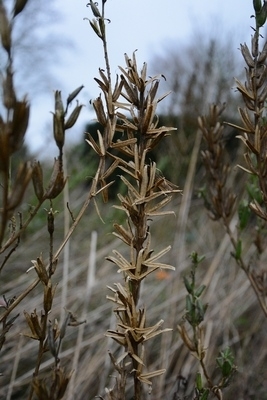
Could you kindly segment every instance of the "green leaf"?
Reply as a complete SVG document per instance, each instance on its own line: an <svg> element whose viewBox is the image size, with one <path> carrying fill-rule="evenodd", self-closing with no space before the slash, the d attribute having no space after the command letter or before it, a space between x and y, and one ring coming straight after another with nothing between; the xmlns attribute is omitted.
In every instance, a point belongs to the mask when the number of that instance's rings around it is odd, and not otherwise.
<svg viewBox="0 0 267 400"><path fill-rule="evenodd" d="M196 387L200 392L203 388L202 378L200 372L197 372L196 379Z"/></svg>
<svg viewBox="0 0 267 400"><path fill-rule="evenodd" d="M200 300L197 300L196 303L196 310L197 312L196 319L198 323L198 324L203 321L206 309L207 309Z"/></svg>
<svg viewBox="0 0 267 400"><path fill-rule="evenodd" d="M193 309L193 306L192 301L189 295L187 295L186 298L186 309L187 313L191 313Z"/></svg>
<svg viewBox="0 0 267 400"><path fill-rule="evenodd" d="M255 13L257 14L255 16L256 18L256 27L257 29L261 27L265 24L267 16L267 3L264 2L263 6L262 6L260 11Z"/></svg>
<svg viewBox="0 0 267 400"><path fill-rule="evenodd" d="M191 253L190 256L192 263L196 265L196 266L202 262L205 258L205 256L199 256L197 252L196 253L195 251Z"/></svg>
<svg viewBox="0 0 267 400"><path fill-rule="evenodd" d="M236 260L240 260L242 251L242 241L239 239L237 243L235 254L235 256L234 254Z"/></svg>
<svg viewBox="0 0 267 400"><path fill-rule="evenodd" d="M207 400L209 396L209 389L205 389L203 393L200 398L200 400Z"/></svg>
<svg viewBox="0 0 267 400"><path fill-rule="evenodd" d="M195 292L194 294L197 298L201 296L201 295L205 289L206 287L205 285L201 285Z"/></svg>
<svg viewBox="0 0 267 400"><path fill-rule="evenodd" d="M245 229L247 225L251 214L251 210L249 206L249 204L247 200L242 200L244 201L240 202L238 209L239 225L239 226L241 230Z"/></svg>
<svg viewBox="0 0 267 400"><path fill-rule="evenodd" d="M232 371L232 364L229 360L225 360L223 363L222 368L222 373L223 377L229 377Z"/></svg>
<svg viewBox="0 0 267 400"><path fill-rule="evenodd" d="M185 277L183 278L185 287L188 293L191 294L193 293L193 289L192 285L193 286L189 281L187 278L188 277Z"/></svg>
<svg viewBox="0 0 267 400"><path fill-rule="evenodd" d="M255 12L260 12L260 11L262 7L262 5L261 0L253 0L253 5Z"/></svg>

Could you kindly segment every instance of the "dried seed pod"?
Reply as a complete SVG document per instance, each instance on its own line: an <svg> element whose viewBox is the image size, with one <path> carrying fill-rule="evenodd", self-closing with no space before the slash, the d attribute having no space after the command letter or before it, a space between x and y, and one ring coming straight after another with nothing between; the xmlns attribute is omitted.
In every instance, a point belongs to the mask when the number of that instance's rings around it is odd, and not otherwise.
<svg viewBox="0 0 267 400"><path fill-rule="evenodd" d="M122 92L122 96L126 98L130 103L136 105L134 106L139 107L139 101L138 97L137 88L133 85L128 83L124 76L122 75L121 74L121 79L123 82L123 86L126 92L126 94Z"/></svg>
<svg viewBox="0 0 267 400"><path fill-rule="evenodd" d="M264 63L266 61L267 55L267 42L265 42L265 43L262 50L259 55L258 59L258 63Z"/></svg>
<svg viewBox="0 0 267 400"><path fill-rule="evenodd" d="M245 42L245 44L244 45L240 44L241 48L241 52L245 61L249 68L254 68L255 64L253 59L251 55L248 47Z"/></svg>
<svg viewBox="0 0 267 400"><path fill-rule="evenodd" d="M97 3L95 3L91 0L90 1L90 3L89 3L91 7L93 13L96 18L101 18L101 15L99 10L97 6Z"/></svg>
<svg viewBox="0 0 267 400"><path fill-rule="evenodd" d="M56 341L60 336L60 330L59 326L58 321L59 320L55 319L52 327L53 337Z"/></svg>
<svg viewBox="0 0 267 400"><path fill-rule="evenodd" d="M113 234L119 238L125 243L130 246L132 243L133 239L130 231L126 230L122 225L117 225L119 224L115 223L113 225L114 229L118 232L113 232Z"/></svg>
<svg viewBox="0 0 267 400"><path fill-rule="evenodd" d="M98 84L101 89L104 93L108 93L109 84L103 82L99 79L98 78L94 78L94 79Z"/></svg>
<svg viewBox="0 0 267 400"><path fill-rule="evenodd" d="M44 285L47 285L48 283L48 274L46 270L44 263L43 265L42 257L37 257L37 259L36 260L32 260L33 265L40 280Z"/></svg>
<svg viewBox="0 0 267 400"><path fill-rule="evenodd" d="M267 97L267 83L266 83L258 97L259 103L263 103L262 104L266 101Z"/></svg>
<svg viewBox="0 0 267 400"><path fill-rule="evenodd" d="M57 90L55 93L55 113L53 113L53 130L54 136L56 143L60 150L61 150L64 145L65 138L64 125L64 116L65 114L63 105L61 97L61 92Z"/></svg>
<svg viewBox="0 0 267 400"><path fill-rule="evenodd" d="M109 198L108 193L107 185L105 180L104 179L100 179L101 190L102 198L104 203L107 203Z"/></svg>
<svg viewBox="0 0 267 400"><path fill-rule="evenodd" d="M27 130L29 121L30 109L29 105L26 99L22 100L24 101L16 102L13 111L13 115L9 135L9 139L10 153L12 154L21 148L23 143L25 134Z"/></svg>
<svg viewBox="0 0 267 400"><path fill-rule="evenodd" d="M86 141L93 149L100 157L102 155L101 152L100 148L91 135L88 132L89 141L87 138Z"/></svg>
<svg viewBox="0 0 267 400"><path fill-rule="evenodd" d="M145 62L144 61L143 66L141 72L141 78L143 82L146 82L147 78L146 76L147 74L147 63Z"/></svg>
<svg viewBox="0 0 267 400"><path fill-rule="evenodd" d="M253 5L255 12L260 12L261 8L262 8L262 4L261 0L253 0Z"/></svg>
<svg viewBox="0 0 267 400"><path fill-rule="evenodd" d="M85 86L81 85L70 94L69 95L67 99L67 106L73 101L84 87Z"/></svg>
<svg viewBox="0 0 267 400"><path fill-rule="evenodd" d="M55 92L55 112L60 113L58 114L64 115L64 109L62 100L61 95L61 91L57 90Z"/></svg>
<svg viewBox="0 0 267 400"><path fill-rule="evenodd" d="M93 101L93 106L95 110L98 121L102 126L106 126L106 123L107 121L104 109L102 100L100 96L98 98Z"/></svg>
<svg viewBox="0 0 267 400"><path fill-rule="evenodd" d="M99 68L99 74L106 86L108 87L110 83L109 84L109 80L105 73L105 70L101 68Z"/></svg>
<svg viewBox="0 0 267 400"><path fill-rule="evenodd" d="M4 131L6 131L6 125L3 121L1 117L0 118L0 132L1 130L0 139L0 171L1 171L7 174L9 173L9 160L11 153L10 155L9 146L9 139L8 134Z"/></svg>
<svg viewBox="0 0 267 400"><path fill-rule="evenodd" d="M51 310L54 296L55 294L56 289L56 285L52 287L52 283L50 279L49 280L47 284L44 288L44 299L43 301L44 311L47 313Z"/></svg>
<svg viewBox="0 0 267 400"><path fill-rule="evenodd" d="M13 190L8 200L8 205L7 210L12 211L17 207L18 207L22 200L24 194L32 175L32 168L29 162L25 163L19 167L15 181Z"/></svg>
<svg viewBox="0 0 267 400"><path fill-rule="evenodd" d="M196 347L195 345L188 335L188 334L184 326L185 325L178 325L177 327L179 332L181 336L181 338L186 346L187 346L190 351L194 352L196 351Z"/></svg>
<svg viewBox="0 0 267 400"><path fill-rule="evenodd" d="M50 266L50 273L53 275L55 273L58 262L58 259L57 258L53 260Z"/></svg>
<svg viewBox="0 0 267 400"><path fill-rule="evenodd" d="M16 0L13 11L13 18L15 18L18 14L22 12L28 1L29 0Z"/></svg>
<svg viewBox="0 0 267 400"><path fill-rule="evenodd" d="M100 31L103 39L105 36L105 27L106 29L105 24L105 20L103 18L99 18L98 21L100 29Z"/></svg>
<svg viewBox="0 0 267 400"><path fill-rule="evenodd" d="M257 88L263 87L261 86L266 82L267 74L267 69L266 65L262 64L260 68L259 66L259 69L258 69L260 73L259 77L257 79L256 84Z"/></svg>
<svg viewBox="0 0 267 400"><path fill-rule="evenodd" d="M146 134L150 127L152 121L154 117L156 108L156 102L148 104L148 105L145 112L144 118L142 122L141 132L142 134Z"/></svg>
<svg viewBox="0 0 267 400"><path fill-rule="evenodd" d="M35 160L32 164L32 179L35 193L39 201L41 201L42 200L44 195L43 178L43 173L42 168L40 162Z"/></svg>
<svg viewBox="0 0 267 400"><path fill-rule="evenodd" d="M98 37L102 39L102 35L98 27L98 24L96 19L91 20L93 21L89 20L89 22L92 28L97 35Z"/></svg>
<svg viewBox="0 0 267 400"><path fill-rule="evenodd" d="M147 194L148 188L148 165L145 165L145 166L141 172L141 182L140 186L139 193L142 198L145 198Z"/></svg>
<svg viewBox="0 0 267 400"><path fill-rule="evenodd" d="M47 226L49 234L52 235L54 231L54 213L51 207L49 211L48 210L47 219Z"/></svg>
<svg viewBox="0 0 267 400"><path fill-rule="evenodd" d="M258 37L256 31L254 35L252 35L251 41L251 45L252 55L253 57L257 57L258 53Z"/></svg>
<svg viewBox="0 0 267 400"><path fill-rule="evenodd" d="M156 80L152 83L151 88L149 92L150 97L150 101L153 102L157 93L159 85L159 80Z"/></svg>
<svg viewBox="0 0 267 400"><path fill-rule="evenodd" d="M59 149L62 150L65 140L64 119L64 115L63 117L59 112L54 113L56 114L53 113L53 132L55 141Z"/></svg>
<svg viewBox="0 0 267 400"><path fill-rule="evenodd" d="M9 65L6 72L6 76L3 80L3 103L7 110L8 109L12 109L15 105L16 101L16 97L13 85L13 73L11 69L11 66Z"/></svg>
<svg viewBox="0 0 267 400"><path fill-rule="evenodd" d="M42 339L42 330L39 318L36 312L36 310L34 310L34 312L30 315L25 311L24 310L24 315L26 319L28 325L31 331L32 335L25 335L30 337L36 340L38 340Z"/></svg>
<svg viewBox="0 0 267 400"><path fill-rule="evenodd" d="M123 80L120 80L119 84L118 81L118 76L117 74L116 81L116 82L114 90L112 95L112 99L114 103L115 103L121 94L121 93L123 86Z"/></svg>
<svg viewBox="0 0 267 400"><path fill-rule="evenodd" d="M76 122L79 116L81 110L83 106L84 105L78 105L77 103L77 105L67 120L64 126L65 131L66 130L71 128Z"/></svg>
<svg viewBox="0 0 267 400"><path fill-rule="evenodd" d="M67 314L64 321L61 326L60 331L60 338L63 339L65 337L66 329L69 323L70 319L70 312L67 311Z"/></svg>
<svg viewBox="0 0 267 400"><path fill-rule="evenodd" d="M250 117L246 109L244 110L239 107L238 110L241 117L243 123L248 133L253 133L255 132L255 128L254 125L250 119Z"/></svg>
<svg viewBox="0 0 267 400"><path fill-rule="evenodd" d="M1 0L0 7L0 32L1 40L3 48L7 51L8 55L10 55L11 45L11 27L7 17L6 9L5 8L2 1Z"/></svg>
<svg viewBox="0 0 267 400"><path fill-rule="evenodd" d="M74 315L71 311L67 310L66 310L69 314L69 319L68 326L78 326L85 323L87 321L85 320L81 320L79 321L76 316L77 315Z"/></svg>
<svg viewBox="0 0 267 400"><path fill-rule="evenodd" d="M48 332L47 341L49 349L54 358L58 357L57 350L56 342L55 338L53 334L53 330L50 321L48 328Z"/></svg>
<svg viewBox="0 0 267 400"><path fill-rule="evenodd" d="M245 96L243 96L243 99L246 106L249 110L254 111L255 111L255 102L249 99Z"/></svg>
<svg viewBox="0 0 267 400"><path fill-rule="evenodd" d="M63 368L57 368L55 371L55 382L59 382L58 383L57 395L58 399L63 399L64 396L70 380L72 375L72 372L68 373L70 374L65 374L65 372L61 369Z"/></svg>
<svg viewBox="0 0 267 400"><path fill-rule="evenodd" d="M135 52L133 52L133 57L131 60L125 52L125 58L126 64L128 68L128 72L125 74L130 83L134 84L135 85L140 89L140 83L143 89L143 82L139 78L138 70L136 61ZM123 69L119 68L124 72Z"/></svg>
<svg viewBox="0 0 267 400"><path fill-rule="evenodd" d="M59 195L62 191L64 188L66 181L66 179L64 179L64 174L61 168L61 164L59 159L55 159L53 170L50 180L49 185L45 193L44 198L49 199L53 199Z"/></svg>

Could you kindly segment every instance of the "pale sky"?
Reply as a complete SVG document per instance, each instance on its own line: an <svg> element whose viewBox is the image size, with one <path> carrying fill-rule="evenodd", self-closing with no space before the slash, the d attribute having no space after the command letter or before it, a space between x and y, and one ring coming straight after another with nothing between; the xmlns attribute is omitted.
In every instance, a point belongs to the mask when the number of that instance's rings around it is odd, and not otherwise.
<svg viewBox="0 0 267 400"><path fill-rule="evenodd" d="M222 37L232 35L233 44L238 52L239 45L245 41L249 42L251 33L250 26L254 24L250 17L253 13L252 0L107 0L106 7L106 17L112 21L107 27L108 41L112 72L115 76L118 71L117 65L124 66L124 53L131 55L134 50L138 49L136 55L141 66L144 61L148 62L154 55L164 51L164 47L171 41L178 47L191 39L194 32L204 31L208 35ZM82 112L80 122L72 131L68 133L67 142L71 142L73 137L83 140L82 135L84 124L94 118L88 101L99 95L99 89L93 78L98 75L98 67L104 68L102 48L100 39L94 34L88 22L83 18L92 18L92 14L86 0L57 0L58 7L63 16L62 20L57 27L57 34L72 41L74 47L68 49L55 71L60 87L52 87L38 100L33 110L30 128L28 135L29 138L35 137L34 151L40 150L44 136L42 129L46 132L44 137L48 137L52 121L50 111L53 111L53 90L60 89L65 99L71 91L82 84L85 86L83 93L79 98L85 106ZM38 123L38 132L35 130Z"/></svg>

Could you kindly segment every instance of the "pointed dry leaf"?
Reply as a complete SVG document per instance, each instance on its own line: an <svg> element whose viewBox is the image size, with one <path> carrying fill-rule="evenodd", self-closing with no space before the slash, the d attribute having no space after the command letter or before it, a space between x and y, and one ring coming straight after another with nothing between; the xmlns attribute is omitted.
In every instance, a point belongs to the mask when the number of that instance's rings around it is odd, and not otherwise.
<svg viewBox="0 0 267 400"><path fill-rule="evenodd" d="M153 372L144 374L140 374L137 378L142 382L150 386L152 385L152 382L148 379L150 379L157 376L161 375L167 371L164 369L160 369L162 370L157 370Z"/></svg>
<svg viewBox="0 0 267 400"><path fill-rule="evenodd" d="M114 183L116 181L112 181L102 186L99 190L92 194L94 196L96 196L104 191Z"/></svg>
<svg viewBox="0 0 267 400"><path fill-rule="evenodd" d="M165 328L165 329L152 332L143 335L144 339L144 342L153 338L163 333L170 332L173 330L169 328Z"/></svg>
<svg viewBox="0 0 267 400"><path fill-rule="evenodd" d="M81 86L80 86L72 92L69 95L67 99L67 106L73 101L84 87L82 84Z"/></svg>
<svg viewBox="0 0 267 400"><path fill-rule="evenodd" d="M66 130L71 128L72 127L73 127L77 120L80 114L81 110L83 106L84 105L78 105L77 103L77 105L72 112L68 118L64 125L64 129Z"/></svg>
<svg viewBox="0 0 267 400"><path fill-rule="evenodd" d="M117 157L114 162L108 167L103 175L102 174L103 179L105 179L109 177L114 171L118 166L120 162L120 161Z"/></svg>
<svg viewBox="0 0 267 400"><path fill-rule="evenodd" d="M93 101L93 106L95 110L98 122L103 126L106 126L107 120L107 118L104 109L103 103L101 97L99 96L98 98Z"/></svg>
<svg viewBox="0 0 267 400"><path fill-rule="evenodd" d="M244 110L242 110L239 106L238 110L244 124L246 128L248 133L254 133L255 131L255 127L251 121L247 111L246 109Z"/></svg>
<svg viewBox="0 0 267 400"><path fill-rule="evenodd" d="M97 35L98 37L102 39L102 35L99 29L98 24L96 19L91 20L93 21L89 20L89 22L92 28ZM87 19L86 17L85 19Z"/></svg>
<svg viewBox="0 0 267 400"><path fill-rule="evenodd" d="M125 243L130 246L133 240L131 232L130 232L127 230L121 225L119 225L115 223L113 226L116 230L118 232L113 232L114 235L118 237Z"/></svg>
<svg viewBox="0 0 267 400"><path fill-rule="evenodd" d="M131 357L140 364L144 366L145 365L143 361L140 357L133 353L132 355L131 353Z"/></svg>
<svg viewBox="0 0 267 400"><path fill-rule="evenodd" d="M264 103L266 101L267 95L267 83L263 88L261 92L259 94L258 99L259 103Z"/></svg>
<svg viewBox="0 0 267 400"><path fill-rule="evenodd" d="M131 146L135 144L137 141L137 139L136 138L132 138L130 139L122 140L118 140L118 141L114 143L113 142L111 147L114 148L119 148L121 149L127 146ZM129 150L131 151L130 148Z"/></svg>
<svg viewBox="0 0 267 400"><path fill-rule="evenodd" d="M18 150L22 147L25 135L28 127L30 112L30 108L26 98L22 101L17 101L13 107L13 113L11 127L11 131L9 134L9 150L13 153Z"/></svg>
<svg viewBox="0 0 267 400"><path fill-rule="evenodd" d="M105 156L106 152L104 142L103 137L100 131L98 129L97 132L98 138L100 150L100 156Z"/></svg>
<svg viewBox="0 0 267 400"><path fill-rule="evenodd" d="M120 333L116 331L110 330L108 330L105 335L106 337L110 337L111 338L121 345L124 346L126 345L126 340L124 334Z"/></svg>
<svg viewBox="0 0 267 400"><path fill-rule="evenodd" d="M168 246L159 252L157 253L153 256L146 260L146 263L150 263L155 261L160 258L168 252L170 251L171 247L170 245Z"/></svg>
<svg viewBox="0 0 267 400"><path fill-rule="evenodd" d="M54 162L53 170L48 187L44 195L45 199L53 199L57 197L60 194L64 188L67 178L65 179L64 177L64 173L61 168L62 168L61 162L57 157Z"/></svg>
<svg viewBox="0 0 267 400"><path fill-rule="evenodd" d="M116 77L116 81L112 96L112 100L114 104L121 95L122 90L123 86L123 82L120 78L119 84L118 81L118 74Z"/></svg>
<svg viewBox="0 0 267 400"><path fill-rule="evenodd" d="M246 127L242 127L232 123L226 122L227 125L232 127L243 132L247 133L251 133L250 130L249 131Z"/></svg>
<svg viewBox="0 0 267 400"><path fill-rule="evenodd" d="M0 33L2 45L6 51L10 56L11 44L11 25L8 19L6 10L4 6L3 1L1 1L0 4Z"/></svg>
<svg viewBox="0 0 267 400"><path fill-rule="evenodd" d="M32 178L35 194L39 201L41 201L43 198L44 194L43 177L43 173L42 168L40 162L35 160L35 161L32 162Z"/></svg>
<svg viewBox="0 0 267 400"><path fill-rule="evenodd" d="M20 165L18 169L13 188L8 200L7 210L12 211L17 207L18 207L22 200L27 187L31 179L32 175L32 167L30 162L26 162L26 163Z"/></svg>
<svg viewBox="0 0 267 400"><path fill-rule="evenodd" d="M247 88L237 79L235 79L237 86L237 90L241 92L244 96L251 100L255 100L253 93L249 92Z"/></svg>
<svg viewBox="0 0 267 400"><path fill-rule="evenodd" d="M100 157L101 153L100 148L97 144L91 135L88 132L89 141L87 138L86 141L94 150Z"/></svg>
<svg viewBox="0 0 267 400"><path fill-rule="evenodd" d="M121 179L128 188L128 189L132 194L135 198L140 199L140 195L139 194L132 184L122 175L120 177Z"/></svg>
<svg viewBox="0 0 267 400"><path fill-rule="evenodd" d="M129 269L133 269L133 267L117 250L113 250L113 252L116 256L117 257L109 256L106 259L112 262L118 266L120 268L118 272L125 271L126 271Z"/></svg>
<svg viewBox="0 0 267 400"><path fill-rule="evenodd" d="M248 46L247 46L245 42L244 45L240 44L241 50L241 52L245 61L249 68L254 68L255 66L254 60L253 59L250 53Z"/></svg>
<svg viewBox="0 0 267 400"><path fill-rule="evenodd" d="M103 69L99 68L99 72L100 76L102 79L107 88L108 88L110 83L109 84L109 80L108 78L105 74Z"/></svg>
<svg viewBox="0 0 267 400"><path fill-rule="evenodd" d="M123 83L123 88L125 89L126 93L126 95L123 91L121 94L129 103L134 105L139 108L139 103L138 94L135 86L131 84L128 84L127 80L125 79L123 75L121 75L121 80Z"/></svg>
<svg viewBox="0 0 267 400"><path fill-rule="evenodd" d="M28 2L28 0L16 0L13 11L13 18L14 18L20 13L21 13Z"/></svg>

